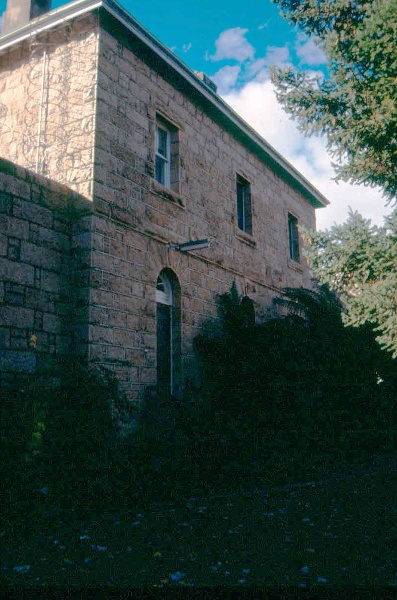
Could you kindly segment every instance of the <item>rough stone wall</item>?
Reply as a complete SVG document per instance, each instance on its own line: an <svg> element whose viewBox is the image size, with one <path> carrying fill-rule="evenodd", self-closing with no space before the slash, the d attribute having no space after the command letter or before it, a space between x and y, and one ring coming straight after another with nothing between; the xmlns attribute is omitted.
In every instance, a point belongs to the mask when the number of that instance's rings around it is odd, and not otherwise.
<svg viewBox="0 0 397 600"><path fill-rule="evenodd" d="M180 281L182 301L182 336L185 378L189 378L192 337L204 320L216 314L215 295L228 291L235 280L240 293L249 295L256 303L257 314L262 316L282 287L308 285L310 280L306 265L291 262L288 257L288 212L293 213L305 227L315 228L314 209L303 197L287 185L231 135L138 56L105 30L101 30L98 82L98 103L94 200L96 215L94 224L92 265L96 283L91 295L90 332L90 359L116 369L130 397L138 397L144 386L156 383L156 314L155 293L157 277L164 267L172 268ZM171 192L153 181L156 114L162 115L179 130L179 190ZM236 173L243 175L251 184L253 215L253 236L242 235L237 228L236 199ZM211 248L187 254L167 249L167 243L178 243L207 237L212 239Z"/></svg>
<svg viewBox="0 0 397 600"><path fill-rule="evenodd" d="M6 228L0 241L3 263L1 285L2 366L8 371L34 368L38 356L50 356L70 349L93 362L114 369L130 399L139 399L146 385L156 384L156 283L159 272L167 266L177 275L181 289L182 350L185 380L192 376L191 341L203 321L216 315L215 295L229 290L234 281L241 295L248 295L255 301L258 319L271 309L272 300L284 286L310 285L307 267L288 260L288 211L294 214L305 227L314 228L314 210L307 200L277 177L262 161L208 115L154 66L139 58L142 49L130 42L119 41L92 16L85 16L0 56L0 155L64 184L89 199L96 216L66 216L65 189L54 206L54 184L21 169L6 174L13 182L3 189L2 225ZM153 180L156 116L162 116L177 129L179 141L179 182L172 192ZM237 230L236 183L237 172L251 183L254 235L248 237ZM166 248L168 244L210 237L211 248L185 254ZM29 346L32 334L37 335L36 348ZM23 213L15 211L21 203L28 208ZM19 220L15 230L10 220ZM62 221L68 232L59 230Z"/></svg>
<svg viewBox="0 0 397 600"><path fill-rule="evenodd" d="M0 158L0 380L0 384L12 381L16 374L33 371L45 361L73 350L83 355L86 353L87 334L79 324L79 312L87 306L87 284L84 280L90 244L90 218L89 213L92 203L85 200L66 187L48 180Z"/></svg>
<svg viewBox="0 0 397 600"><path fill-rule="evenodd" d="M64 26L14 46L0 55L0 155L22 166L67 185L89 199L92 195L92 177L95 117L98 34L97 16L76 19Z"/></svg>

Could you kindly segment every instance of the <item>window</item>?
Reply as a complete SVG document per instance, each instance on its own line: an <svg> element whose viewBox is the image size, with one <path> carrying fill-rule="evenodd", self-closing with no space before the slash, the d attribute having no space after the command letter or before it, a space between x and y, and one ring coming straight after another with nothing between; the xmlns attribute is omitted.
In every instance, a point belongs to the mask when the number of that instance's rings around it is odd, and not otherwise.
<svg viewBox="0 0 397 600"><path fill-rule="evenodd" d="M237 176L236 183L237 205L238 227L240 230L248 234L252 235L252 219L251 202L250 183L238 174Z"/></svg>
<svg viewBox="0 0 397 600"><path fill-rule="evenodd" d="M156 162L155 167L156 171L156 180L163 185L170 187L171 175L171 137L169 131L158 124L156 125Z"/></svg>
<svg viewBox="0 0 397 600"><path fill-rule="evenodd" d="M157 384L160 394L167 396L171 394L176 397L180 397L181 363L181 332L180 299L180 288L178 280L175 274L170 269L164 269L160 274L157 280L156 291L156 319L157 341Z"/></svg>
<svg viewBox="0 0 397 600"><path fill-rule="evenodd" d="M298 223L298 219L294 216L292 214L288 214L288 222L289 244L289 250L290 258L298 263L300 260L299 238Z"/></svg>
<svg viewBox="0 0 397 600"><path fill-rule="evenodd" d="M178 129L163 119L158 118L156 124L155 157L155 180L162 185L171 189L177 193L179 190L179 156Z"/></svg>

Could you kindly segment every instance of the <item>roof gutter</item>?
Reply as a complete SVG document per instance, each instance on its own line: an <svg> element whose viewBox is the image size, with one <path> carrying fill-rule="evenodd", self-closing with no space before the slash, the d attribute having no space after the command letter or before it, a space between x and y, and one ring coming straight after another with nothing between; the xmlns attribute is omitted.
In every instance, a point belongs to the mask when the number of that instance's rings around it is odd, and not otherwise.
<svg viewBox="0 0 397 600"><path fill-rule="evenodd" d="M225 102L196 76L194 72L170 50L158 40L114 0L77 0L73 2L33 20L25 26L6 35L0 37L0 53L14 45L64 23L71 19L100 8L104 9L163 60L169 67L175 71L203 96L261 152L265 154L284 180L304 194L316 208L325 207L330 203L313 185L251 127Z"/></svg>

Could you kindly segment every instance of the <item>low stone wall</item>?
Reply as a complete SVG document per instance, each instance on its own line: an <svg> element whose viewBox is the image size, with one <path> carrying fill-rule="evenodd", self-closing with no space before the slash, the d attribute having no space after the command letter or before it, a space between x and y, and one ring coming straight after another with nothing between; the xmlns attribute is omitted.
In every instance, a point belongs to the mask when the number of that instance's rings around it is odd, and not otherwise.
<svg viewBox="0 0 397 600"><path fill-rule="evenodd" d="M82 317L81 312L87 304L88 286L87 276L91 242L91 203L66 187L35 174L4 159L0 159L0 368L2 385L15 379L16 375L34 371L43 361L64 355L72 349L84 355L86 340L85 327L79 327Z"/></svg>

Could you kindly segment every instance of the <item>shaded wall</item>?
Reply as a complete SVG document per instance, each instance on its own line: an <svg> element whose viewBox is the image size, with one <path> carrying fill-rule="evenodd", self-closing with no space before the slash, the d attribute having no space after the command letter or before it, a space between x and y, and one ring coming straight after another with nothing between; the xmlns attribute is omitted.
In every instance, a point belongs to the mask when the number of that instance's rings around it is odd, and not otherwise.
<svg viewBox="0 0 397 600"><path fill-rule="evenodd" d="M86 324L89 262L91 238L91 204L74 192L62 185L52 182L6 160L0 158L0 364L1 380L3 384L15 379L16 375L31 372L44 363L73 351L85 357L87 344L87 328Z"/></svg>

